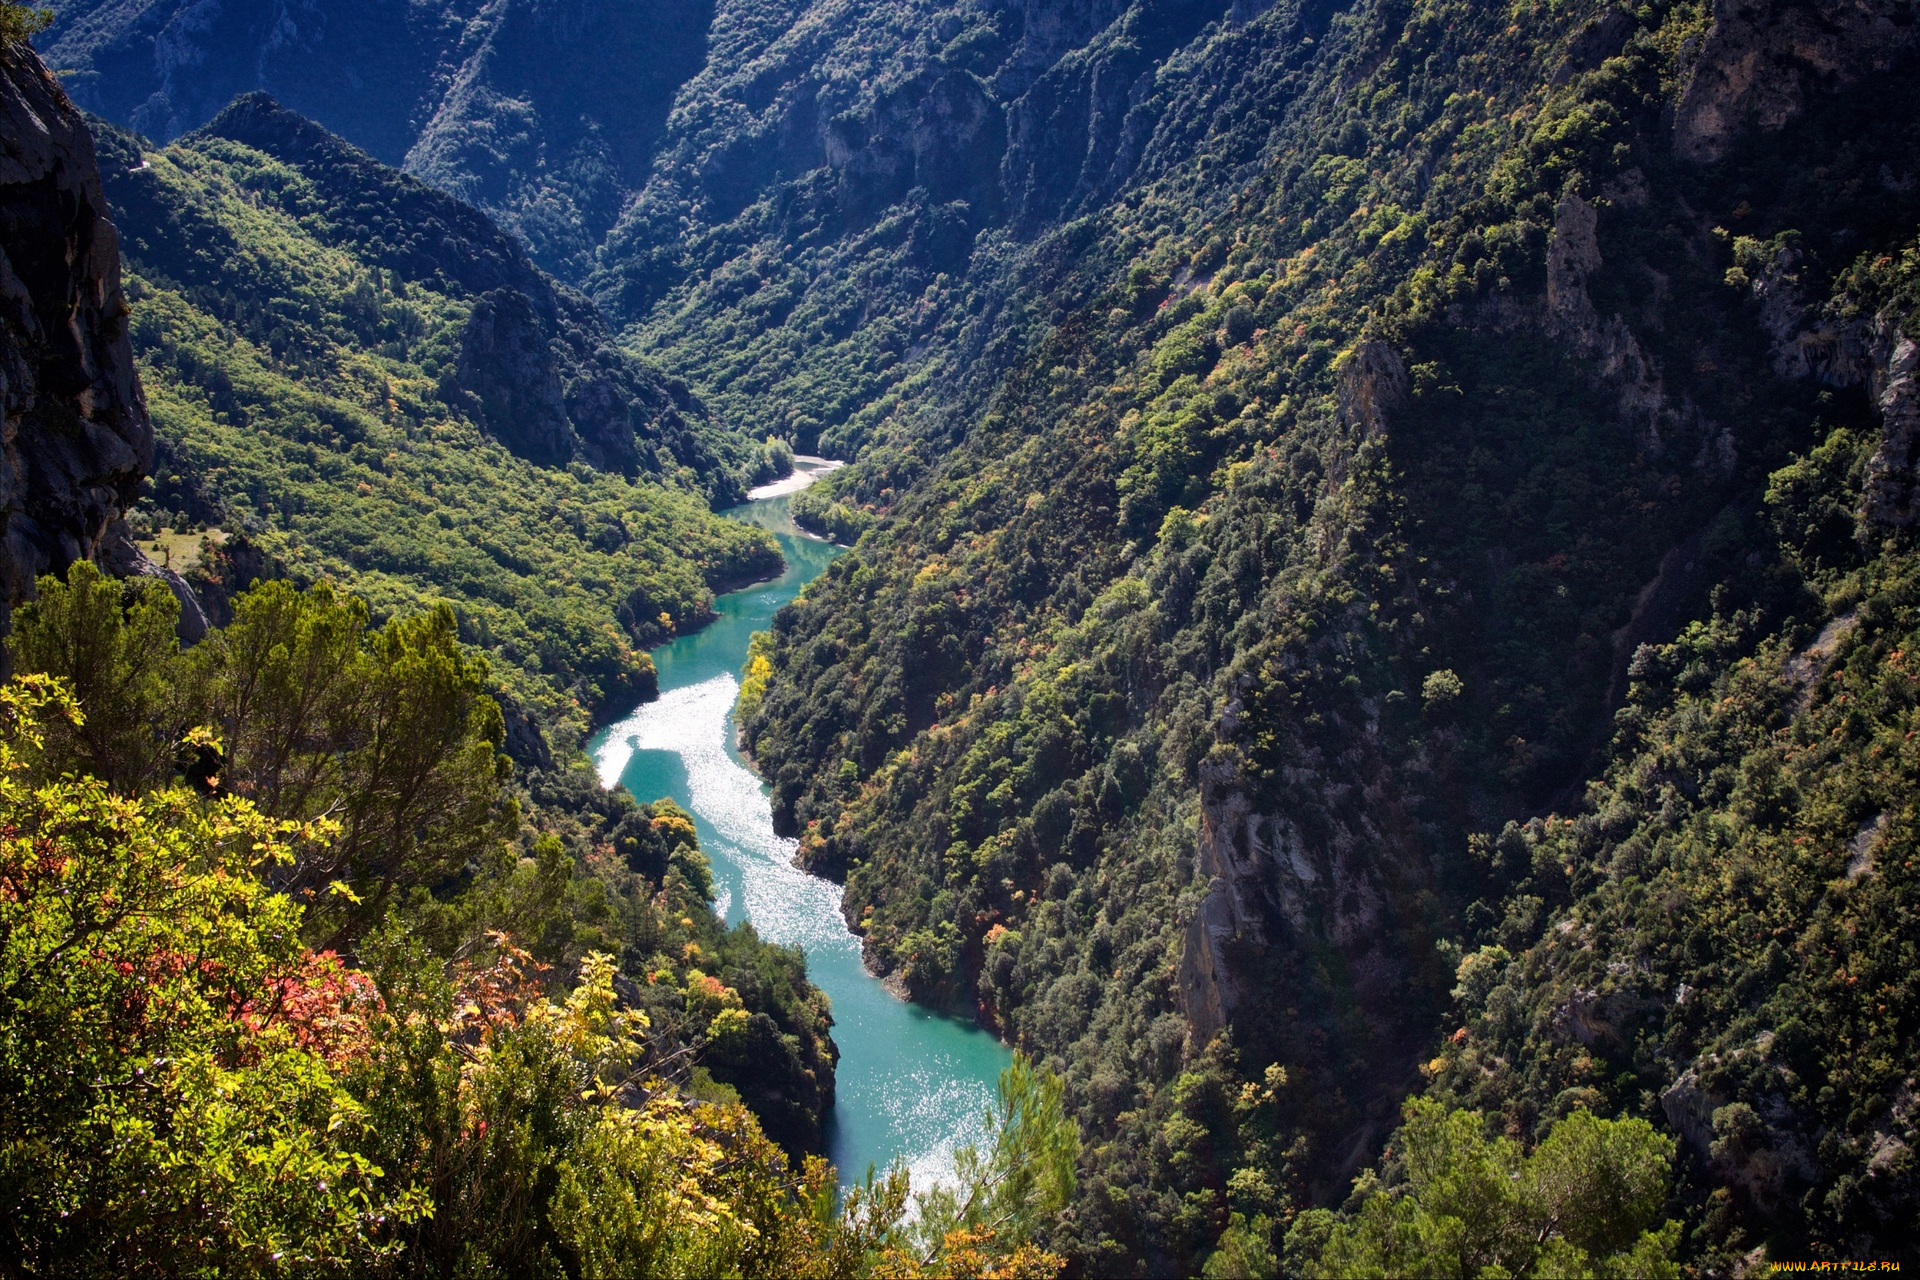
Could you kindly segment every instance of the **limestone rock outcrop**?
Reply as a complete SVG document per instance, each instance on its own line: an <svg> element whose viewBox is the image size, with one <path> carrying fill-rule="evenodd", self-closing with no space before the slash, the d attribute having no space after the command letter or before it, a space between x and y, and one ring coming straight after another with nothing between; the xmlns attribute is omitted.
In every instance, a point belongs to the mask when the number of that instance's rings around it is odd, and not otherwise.
<svg viewBox="0 0 1920 1280"><path fill-rule="evenodd" d="M1404 1085L1414 1046L1428 1029L1422 1021L1424 1001L1408 994L1433 982L1409 946L1405 905L1430 885L1430 872L1404 813L1388 792L1381 760L1372 757L1363 737L1336 762L1300 756L1290 771L1322 790L1326 808L1304 813L1260 802L1257 787L1231 758L1208 760L1200 766L1201 818L1195 857L1195 885L1204 891L1186 929L1177 970L1177 992L1192 1055L1224 1031L1261 1026L1289 1044L1341 1061L1359 1108L1326 1170L1329 1187L1350 1175L1390 1123L1392 1111L1383 1101ZM1219 729L1231 741L1243 712L1231 703Z"/></svg>
<svg viewBox="0 0 1920 1280"><path fill-rule="evenodd" d="M1889 344L1890 349L1874 380L1875 400L1882 416L1881 440L1869 464L1861 513L1862 523L1878 529L1907 529L1920 522L1920 346L1902 334Z"/></svg>
<svg viewBox="0 0 1920 1280"><path fill-rule="evenodd" d="M1776 130L1804 109L1808 96L1826 85L1850 83L1869 71L1885 69L1920 36L1914 0L1844 0L1816 5L1785 0L1716 0L1713 23L1675 114L1675 152L1695 162L1714 162L1746 129Z"/></svg>
<svg viewBox="0 0 1920 1280"><path fill-rule="evenodd" d="M118 519L135 500L153 457L153 432L129 340L129 308L122 289L118 237L104 198L91 135L78 111L31 50L17 46L0 50L0 402L4 402L4 426L0 428L0 630L10 625L12 607L31 596L37 575L61 572L77 558L99 558Z"/></svg>

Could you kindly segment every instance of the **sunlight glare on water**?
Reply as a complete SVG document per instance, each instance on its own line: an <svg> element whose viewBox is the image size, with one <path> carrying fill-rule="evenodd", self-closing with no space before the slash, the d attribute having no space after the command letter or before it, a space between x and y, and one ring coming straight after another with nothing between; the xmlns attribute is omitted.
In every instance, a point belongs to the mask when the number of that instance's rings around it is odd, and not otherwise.
<svg viewBox="0 0 1920 1280"><path fill-rule="evenodd" d="M798 843L774 834L770 808L760 781L727 751L725 737L738 685L734 677L722 673L693 686L669 691L610 728L598 762L603 785L617 784L638 750L677 753L687 771L687 796L676 798L709 825L730 856L741 893L740 912L733 911L732 883L723 915L751 920L763 939L807 949L841 948L858 958L858 945L839 916L840 887L791 865Z"/></svg>
<svg viewBox="0 0 1920 1280"><path fill-rule="evenodd" d="M597 734L590 746L603 785L623 784L642 802L668 795L690 811L714 871L716 907L730 923L750 919L763 938L805 950L811 978L832 1000L834 1038L842 1054L836 1072L836 1105L827 1127L828 1152L846 1184L860 1180L869 1164L884 1168L897 1157L906 1161L917 1189L952 1177L954 1147L984 1137L982 1117L1010 1053L993 1035L894 998L863 968L859 943L840 915L840 886L799 871L792 862L798 843L775 833L766 789L732 748L731 711L751 632L769 626L773 614L829 563L839 550L799 533L789 519L787 493L736 508L730 515L775 531L789 566L782 578L721 597L711 626L653 651L662 695Z"/></svg>

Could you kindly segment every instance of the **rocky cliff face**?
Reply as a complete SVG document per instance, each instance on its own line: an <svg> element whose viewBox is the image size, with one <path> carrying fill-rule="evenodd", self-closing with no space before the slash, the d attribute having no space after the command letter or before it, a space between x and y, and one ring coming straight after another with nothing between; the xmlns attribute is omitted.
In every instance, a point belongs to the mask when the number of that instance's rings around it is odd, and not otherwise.
<svg viewBox="0 0 1920 1280"><path fill-rule="evenodd" d="M1920 477L1915 468L1920 462L1920 349L1911 338L1896 332L1890 338L1884 364L1877 368L1873 379L1875 404L1882 414L1882 437L1870 462L1860 516L1862 524L1876 531L1912 528L1920 519Z"/></svg>
<svg viewBox="0 0 1920 1280"><path fill-rule="evenodd" d="M76 109L31 51L0 48L0 341L0 393L5 415L0 440L0 626L5 628L13 606L30 597L37 574L62 571L78 558L118 554L132 572L142 563L115 528L118 518L135 499L152 457L153 434L127 334L129 309L121 287L118 236L103 194L90 134Z"/></svg>
<svg viewBox="0 0 1920 1280"><path fill-rule="evenodd" d="M1838 3L1783 4L1776 0L1717 0L1713 7L1713 23L1675 113L1675 150L1696 163L1718 160L1734 140L1749 129L1776 130L1803 110L1810 95L1823 88L1851 83L1868 71L1884 70L1911 48L1920 32L1914 0L1842 0Z"/></svg>
<svg viewBox="0 0 1920 1280"><path fill-rule="evenodd" d="M1194 1045L1204 1045L1235 1022L1268 1020L1256 997L1274 992L1266 981L1277 962L1305 970L1337 957L1331 968L1345 977L1337 1000L1343 1011L1295 1008L1299 1033L1356 1041L1344 1050L1356 1053L1363 1043L1384 1058L1386 1046L1402 1046L1424 1029L1406 1025L1402 1000L1413 970L1391 905L1428 880L1418 852L1404 841L1406 822L1390 794L1390 777L1381 770L1362 788L1371 807L1326 825L1315 840L1286 812L1258 812L1245 781L1231 770L1203 765L1200 834L1196 852L1196 878L1211 887L1188 926L1179 963L1181 1005ZM1352 1171L1345 1166L1328 1172L1336 1178ZM1309 990L1304 982L1294 989L1296 999Z"/></svg>
<svg viewBox="0 0 1920 1280"><path fill-rule="evenodd" d="M55 65L73 69L67 80L81 106L165 142L206 123L239 93L266 91L392 165L401 165L480 205L519 234L546 268L577 276L629 192L639 185L677 87L700 68L713 0L676 0L650 6L637 22L627 7L598 0L492 0L488 3L307 0L165 0L137 6L67 0L54 6L58 22L38 43Z"/></svg>

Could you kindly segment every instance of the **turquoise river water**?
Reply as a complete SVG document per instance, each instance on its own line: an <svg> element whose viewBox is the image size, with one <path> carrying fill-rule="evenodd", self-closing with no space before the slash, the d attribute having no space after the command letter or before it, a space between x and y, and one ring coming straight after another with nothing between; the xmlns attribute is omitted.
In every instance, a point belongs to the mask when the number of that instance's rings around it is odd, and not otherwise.
<svg viewBox="0 0 1920 1280"><path fill-rule="evenodd" d="M847 1184L862 1178L869 1164L884 1168L897 1157L906 1160L916 1188L951 1177L953 1148L982 1137L982 1116L1010 1053L995 1036L897 999L863 968L858 941L844 925L838 885L803 873L791 864L797 844L774 833L767 790L735 751L731 713L751 632L767 628L775 611L825 568L841 549L802 534L788 516L789 494L753 500L727 514L774 532L789 566L780 578L719 597L716 622L653 651L661 696L598 733L589 746L604 785L623 784L641 802L668 796L690 811L713 867L717 909L731 923L750 919L763 938L804 948L812 981L831 997L838 1062L835 1108L827 1126L828 1153Z"/></svg>

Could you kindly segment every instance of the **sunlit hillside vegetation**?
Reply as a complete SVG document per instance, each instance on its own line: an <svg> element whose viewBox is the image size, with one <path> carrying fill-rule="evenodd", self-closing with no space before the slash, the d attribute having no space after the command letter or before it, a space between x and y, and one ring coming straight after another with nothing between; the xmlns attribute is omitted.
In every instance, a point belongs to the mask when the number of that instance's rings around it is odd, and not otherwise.
<svg viewBox="0 0 1920 1280"><path fill-rule="evenodd" d="M272 581L239 597L233 622L182 654L173 639L178 602L163 584L124 588L82 562L16 616L15 681L0 688L0 1204L8 1229L1 1255L13 1275L403 1275L1053 1277L1061 1261L1028 1241L1071 1192L1077 1140L1056 1080L1020 1063L1006 1076L986 1147L963 1153L960 1185L924 1200L909 1226L906 1172L892 1169L843 1196L832 1168L803 1149L819 1116L794 1116L796 1080L782 1076L781 998L826 1021L800 958L712 920L706 864L683 812L605 795L610 821L586 859L573 858L557 835L523 833L484 662L461 649L445 607L369 629L365 606L322 585L302 593Z"/></svg>
<svg viewBox="0 0 1920 1280"><path fill-rule="evenodd" d="M453 606L463 640L488 652L516 695L556 722L623 707L652 692L652 670L643 648L707 619L714 589L776 572L780 557L766 533L712 516L706 508L763 475L760 453L738 445L656 375L609 351L589 307L558 294L485 219L288 115L263 108L226 117L257 146L211 131L158 151L102 126L101 161L123 230L134 337L161 446L152 505L135 518L146 526L219 526L231 535L198 576L230 588L265 568L306 580L325 576L365 598L380 617L439 599ZM471 388L520 377L496 407ZM544 414L554 438L528 439ZM508 333L517 306L529 337ZM565 344L556 368L547 343Z"/></svg>

